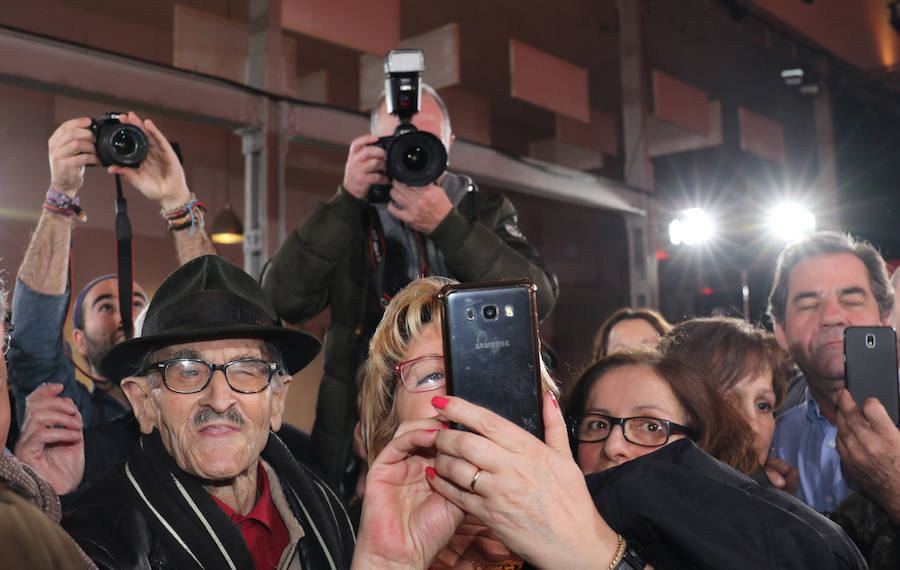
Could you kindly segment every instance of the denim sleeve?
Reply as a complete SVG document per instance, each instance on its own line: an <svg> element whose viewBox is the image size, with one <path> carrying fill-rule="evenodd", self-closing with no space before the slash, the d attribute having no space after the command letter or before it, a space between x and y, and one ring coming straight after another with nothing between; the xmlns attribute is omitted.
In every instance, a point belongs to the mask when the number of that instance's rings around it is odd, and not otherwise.
<svg viewBox="0 0 900 570"><path fill-rule="evenodd" d="M62 396L71 398L78 407L85 419L93 415L94 403L86 386L75 378L74 364L67 358L63 337L64 326L70 295L69 288L63 295L52 295L36 292L17 279L13 299L13 317L15 326L8 356L8 374L9 382L16 404L17 420L20 426L24 419L25 399L34 389L46 382L62 383L65 387Z"/></svg>

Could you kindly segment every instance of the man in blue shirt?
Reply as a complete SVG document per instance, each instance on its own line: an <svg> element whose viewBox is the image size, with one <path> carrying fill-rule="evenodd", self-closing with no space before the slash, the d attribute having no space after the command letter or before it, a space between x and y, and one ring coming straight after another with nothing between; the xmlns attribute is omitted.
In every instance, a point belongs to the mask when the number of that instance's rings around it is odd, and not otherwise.
<svg viewBox="0 0 900 570"><path fill-rule="evenodd" d="M894 303L894 294L883 259L871 244L846 234L834 232L819 232L787 246L779 256L772 290L769 297L769 311L779 343L790 352L806 379L807 389L805 401L782 414L776 427L771 454L784 461L771 460L767 466L774 480L786 475L783 461L797 469L799 476L798 498L820 511L831 511L856 487L846 474L838 448L837 404L844 388L843 331L848 326L886 326Z"/></svg>

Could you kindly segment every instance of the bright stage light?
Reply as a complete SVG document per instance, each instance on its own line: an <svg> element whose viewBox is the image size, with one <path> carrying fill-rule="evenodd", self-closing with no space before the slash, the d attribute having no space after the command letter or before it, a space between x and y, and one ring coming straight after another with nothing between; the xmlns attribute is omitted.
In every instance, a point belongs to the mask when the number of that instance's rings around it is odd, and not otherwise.
<svg viewBox="0 0 900 570"><path fill-rule="evenodd" d="M769 229L772 234L785 241L792 241L804 235L811 233L815 230L815 226L816 222L814 214L806 208L798 204L781 204L773 209L770 214L769 221Z"/></svg>
<svg viewBox="0 0 900 570"><path fill-rule="evenodd" d="M714 223L708 214L703 210L699 208L691 208L683 212L681 216L672 221L669 226L669 235L671 243L675 245L683 244L688 245L696 245L704 242L710 239L714 233L715 229Z"/></svg>

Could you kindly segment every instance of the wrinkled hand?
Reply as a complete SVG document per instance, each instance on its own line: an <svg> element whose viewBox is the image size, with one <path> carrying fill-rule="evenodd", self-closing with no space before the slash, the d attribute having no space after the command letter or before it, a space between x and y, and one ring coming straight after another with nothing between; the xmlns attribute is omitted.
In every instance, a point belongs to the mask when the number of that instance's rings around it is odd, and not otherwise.
<svg viewBox="0 0 900 570"><path fill-rule="evenodd" d="M366 200L369 188L375 184L388 184L389 180L384 173L386 169L385 160L385 151L382 147L370 146L380 138L376 135L365 135L355 138L351 143L345 167L345 171L342 185L349 193L361 200Z"/></svg>
<svg viewBox="0 0 900 570"><path fill-rule="evenodd" d="M163 134L150 119L143 121L133 112L119 116L120 122L134 125L142 129L147 136L149 143L149 152L137 169L110 165L106 170L111 174L119 174L146 197L160 204L162 209L171 209L186 203L190 196L183 169L171 145Z"/></svg>
<svg viewBox="0 0 900 570"><path fill-rule="evenodd" d="M847 389L842 389L838 395L838 406L836 416L838 431L836 442L838 451L848 475L882 506L895 523L900 523L900 431L893 423L883 405L875 398L866 399L860 411Z"/></svg>
<svg viewBox="0 0 900 570"><path fill-rule="evenodd" d="M96 165L101 164L94 148L94 135L89 129L92 119L85 117L68 120L61 124L51 136L48 141L48 153L51 175L50 187L71 197L75 196L82 185L84 180L84 170L86 165Z"/></svg>
<svg viewBox="0 0 900 570"><path fill-rule="evenodd" d="M439 186L434 184L422 187L410 187L395 181L390 194L392 200L388 205L388 212L397 219L404 222L417 231L427 234L433 231L454 208L443 189Z"/></svg>
<svg viewBox="0 0 900 570"><path fill-rule="evenodd" d="M438 431L443 431L438 420L418 420L419 430L402 425L395 436L370 466L367 478L360 529L354 556L354 568L426 568L448 541L465 516L460 509L433 491L427 482L425 467L431 467L434 441Z"/></svg>
<svg viewBox="0 0 900 570"><path fill-rule="evenodd" d="M792 495L796 496L799 486L799 470L782 459L774 456L769 456L764 466L768 479L775 487Z"/></svg>
<svg viewBox="0 0 900 570"><path fill-rule="evenodd" d="M63 385L58 383L47 383L41 385L28 396L22 430L14 450L16 457L34 469L52 486L58 495L64 495L76 489L83 476L85 463L82 416L71 399L58 396L63 391Z"/></svg>
<svg viewBox="0 0 900 570"><path fill-rule="evenodd" d="M435 467L438 476L430 480L435 490L465 511L479 517L507 547L538 567L577 568L596 568L599 561L612 560L617 546L616 534L599 515L587 488L583 474L572 457L564 420L553 397L545 392L543 407L546 444L524 430L492 412L457 398L447 398L446 406L438 409L445 419L466 425L477 433L454 430L442 430L437 434ZM471 482L480 468L474 494L469 491Z"/></svg>

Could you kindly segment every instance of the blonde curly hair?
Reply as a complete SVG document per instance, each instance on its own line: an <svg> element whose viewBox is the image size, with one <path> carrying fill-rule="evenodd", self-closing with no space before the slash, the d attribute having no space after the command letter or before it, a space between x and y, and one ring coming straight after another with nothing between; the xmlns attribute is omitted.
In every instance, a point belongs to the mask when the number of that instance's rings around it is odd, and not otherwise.
<svg viewBox="0 0 900 570"><path fill-rule="evenodd" d="M394 403L400 380L393 368L405 359L411 340L418 337L425 326L433 323L440 328L442 319L442 309L438 294L444 285L458 283L454 280L441 277L429 277L415 280L393 297L373 335L369 345L368 357L361 367L358 377L358 406L362 439L368 451L368 459L370 464L392 438L400 422ZM558 396L558 388L543 363L540 367L543 387Z"/></svg>

